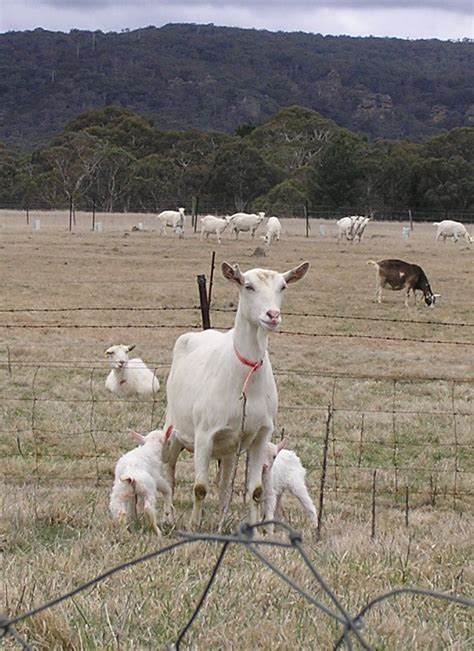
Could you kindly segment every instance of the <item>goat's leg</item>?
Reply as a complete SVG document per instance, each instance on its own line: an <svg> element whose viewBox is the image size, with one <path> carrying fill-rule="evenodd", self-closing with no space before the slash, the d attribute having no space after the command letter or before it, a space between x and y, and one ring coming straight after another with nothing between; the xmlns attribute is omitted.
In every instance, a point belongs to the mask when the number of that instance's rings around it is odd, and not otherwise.
<svg viewBox="0 0 474 651"><path fill-rule="evenodd" d="M154 497L147 496L144 500L144 504L143 509L145 517L148 521L153 530L158 537L161 537L161 532L157 525L156 510L154 501Z"/></svg>
<svg viewBox="0 0 474 651"><path fill-rule="evenodd" d="M291 493L297 498L303 507L307 514L311 522L315 526L317 526L317 512L314 504L309 494L306 486L304 482L300 481L292 486L290 489Z"/></svg>
<svg viewBox="0 0 474 651"><path fill-rule="evenodd" d="M264 508L263 517L264 521L270 520L274 520L277 506L277 497L273 489L265 492L264 499ZM268 525L266 528L268 533L272 534L274 530L274 525Z"/></svg>
<svg viewBox="0 0 474 651"><path fill-rule="evenodd" d="M195 439L194 459L195 471L195 478L193 490L193 508L191 518L191 528L195 529L200 527L202 518L203 502L208 491L209 477L209 468L212 451L213 439L209 432L204 432L200 433L196 432Z"/></svg>
<svg viewBox="0 0 474 651"><path fill-rule="evenodd" d="M164 501L164 515L166 520L173 522L174 520L174 508L172 499L173 495L171 487L169 483L163 478L157 478L157 490L163 495Z"/></svg>
<svg viewBox="0 0 474 651"><path fill-rule="evenodd" d="M229 455L220 459L219 478L218 486L219 494L219 512L221 517L222 515L230 496L232 473L234 467L234 463L238 463L235 455Z"/></svg>
<svg viewBox="0 0 474 651"><path fill-rule="evenodd" d="M258 521L258 514L263 492L262 481L262 472L264 460L266 444L270 439L273 428L264 427L260 429L248 451L249 464L248 465L248 482L247 495L250 506L250 523L253 524Z"/></svg>
<svg viewBox="0 0 474 651"><path fill-rule="evenodd" d="M380 284L376 284L375 298L375 302L376 300L380 305L382 302L382 287Z"/></svg>
<svg viewBox="0 0 474 651"><path fill-rule="evenodd" d="M174 437L173 437L171 441L166 443L163 452L163 461L166 465L166 471L167 479L173 494L175 489L175 484L176 466L178 458L184 448L180 442Z"/></svg>

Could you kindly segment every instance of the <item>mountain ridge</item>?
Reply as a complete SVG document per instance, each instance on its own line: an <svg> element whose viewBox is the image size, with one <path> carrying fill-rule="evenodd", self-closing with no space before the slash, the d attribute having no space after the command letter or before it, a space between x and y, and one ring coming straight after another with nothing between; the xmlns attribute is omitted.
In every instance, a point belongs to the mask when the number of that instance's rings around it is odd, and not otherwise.
<svg viewBox="0 0 474 651"><path fill-rule="evenodd" d="M431 40L407 41L401 39L374 37L326 36L301 32L280 32L189 24L169 24L159 28L151 26L133 31L111 32L71 30L68 34L40 29L24 32L9 32L0 35L0 97L0 141L13 148L29 150L50 140L74 117L87 110L112 105L127 107L149 117L159 129L178 130L194 128L232 133L243 123L262 124L283 107L297 104L316 111L345 128L375 138L408 139L419 141L457 127L474 125L474 51L472 43Z"/></svg>

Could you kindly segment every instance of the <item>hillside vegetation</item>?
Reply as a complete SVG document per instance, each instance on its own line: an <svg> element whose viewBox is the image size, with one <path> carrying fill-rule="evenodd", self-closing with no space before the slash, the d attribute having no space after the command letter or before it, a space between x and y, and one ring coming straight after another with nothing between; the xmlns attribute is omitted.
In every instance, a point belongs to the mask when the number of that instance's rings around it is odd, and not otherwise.
<svg viewBox="0 0 474 651"><path fill-rule="evenodd" d="M151 118L159 129L197 129L230 133L243 123L263 124L284 107L296 104L316 111L347 129L373 137L420 140L452 128L472 125L474 121L474 50L471 42L411 41L397 39L339 37L299 33L280 33L206 25L177 24L115 33L72 30L69 34L44 31L12 32L0 35L0 139L10 147L26 150L49 141L81 112L111 105L127 107Z"/></svg>
<svg viewBox="0 0 474 651"><path fill-rule="evenodd" d="M474 128L457 128L419 144L379 139L372 142L339 126L332 121L309 109L294 106L283 109L260 127L244 126L234 135L193 129L182 131L164 131L156 128L151 121L127 109L115 107L85 112L71 122L61 134L47 145L23 156L16 156L0 145L0 204L4 207L55 209L68 206L90 210L93 206L102 211L137 211L154 212L169 207L184 206L189 212L198 199L200 212L224 213L239 210L264 210L281 216L302 214L303 209L355 210L366 213L415 210L467 212L474 209Z"/></svg>

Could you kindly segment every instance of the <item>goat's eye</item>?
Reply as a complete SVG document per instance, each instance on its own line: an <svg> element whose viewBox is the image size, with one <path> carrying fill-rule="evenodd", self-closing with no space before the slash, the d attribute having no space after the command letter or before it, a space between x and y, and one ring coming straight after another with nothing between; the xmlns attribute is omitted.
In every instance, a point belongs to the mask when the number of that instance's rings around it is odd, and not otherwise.
<svg viewBox="0 0 474 651"><path fill-rule="evenodd" d="M245 289L248 291L255 291L255 288L251 285L245 285Z"/></svg>

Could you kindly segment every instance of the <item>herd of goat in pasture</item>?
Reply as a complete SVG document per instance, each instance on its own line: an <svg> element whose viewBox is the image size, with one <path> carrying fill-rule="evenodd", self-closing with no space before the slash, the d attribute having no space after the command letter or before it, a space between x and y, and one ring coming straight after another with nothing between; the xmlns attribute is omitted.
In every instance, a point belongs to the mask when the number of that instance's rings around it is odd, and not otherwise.
<svg viewBox="0 0 474 651"><path fill-rule="evenodd" d="M213 329L182 334L174 345L171 366L166 385L166 414L163 429L156 429L144 435L132 431L131 436L138 446L124 454L116 464L115 479L110 498L110 512L116 520L128 524L141 512L156 533L160 535L156 512L156 494L160 491L164 500L164 517L171 522L174 518L173 498L178 457L185 448L194 454L193 506L190 525L194 529L201 527L204 501L209 491L209 471L212 458L218 460L219 468L217 477L220 513L222 517L229 505L237 460L242 451L247 451L246 494L250 510L250 521L271 520L277 515L282 493L288 489L300 502L313 526L317 524L316 509L305 484L305 470L298 456L286 447L286 438L276 444L271 442L277 414L277 391L267 348L268 336L280 326L282 295L287 286L304 278L310 265L306 262L284 273L263 269L242 270L223 261L221 268L223 276L239 290L239 302L233 328L224 333ZM106 352L111 368L105 383L106 389L120 396L155 394L160 388L159 380L140 358L129 358L133 346L120 344L109 347ZM426 306L434 307L437 295L433 293L426 275L421 266L394 259L367 262L376 267L376 301L382 302L382 289L405 290L407 307L410 293L422 292ZM252 238L265 217L264 213L253 214L237 213L226 217L206 216L201 218L201 240L213 233L220 244L223 231L229 227L237 240L240 232L249 232ZM361 241L370 218L350 215L337 221L338 240ZM179 237L184 236L185 210L161 212L157 217L162 236L168 227ZM445 220L437 224L436 240L449 238L473 241L462 223ZM281 238L281 224L277 217L269 217L263 238L268 246Z"/></svg>

